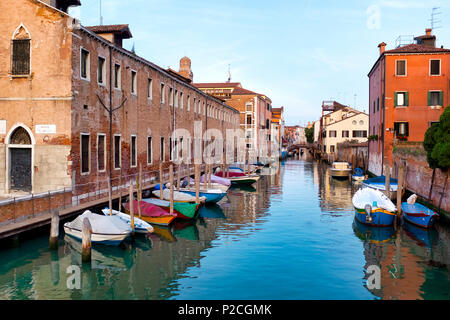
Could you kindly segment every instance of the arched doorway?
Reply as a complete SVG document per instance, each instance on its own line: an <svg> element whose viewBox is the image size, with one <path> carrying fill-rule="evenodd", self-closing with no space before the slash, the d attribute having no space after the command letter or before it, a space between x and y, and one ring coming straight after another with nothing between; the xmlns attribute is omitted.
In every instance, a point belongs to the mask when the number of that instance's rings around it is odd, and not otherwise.
<svg viewBox="0 0 450 320"><path fill-rule="evenodd" d="M12 190L17 190L30 192L32 189L32 140L27 130L19 125L11 134L9 138L9 147L8 145L9 153L9 188Z"/></svg>

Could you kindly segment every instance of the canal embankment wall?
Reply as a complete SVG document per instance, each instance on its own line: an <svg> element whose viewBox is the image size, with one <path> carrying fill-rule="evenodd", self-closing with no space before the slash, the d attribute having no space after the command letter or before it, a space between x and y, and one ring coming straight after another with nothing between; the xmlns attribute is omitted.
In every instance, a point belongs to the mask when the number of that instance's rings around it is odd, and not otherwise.
<svg viewBox="0 0 450 320"><path fill-rule="evenodd" d="M428 205L433 209L440 212L441 216L448 222L450 222L450 189L448 186L448 177L449 172L445 172L439 169L435 169L434 180L433 177L433 170L428 165L426 158L426 154L421 143L410 144L396 145L393 150L393 166L391 170L393 177L398 177L399 168L402 163L406 164L406 189L419 197L419 201L423 202Z"/></svg>

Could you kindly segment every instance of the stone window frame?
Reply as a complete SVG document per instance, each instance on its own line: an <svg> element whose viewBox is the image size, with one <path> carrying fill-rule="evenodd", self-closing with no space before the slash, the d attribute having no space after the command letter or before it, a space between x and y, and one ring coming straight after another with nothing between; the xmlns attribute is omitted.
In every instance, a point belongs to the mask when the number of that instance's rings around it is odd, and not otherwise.
<svg viewBox="0 0 450 320"><path fill-rule="evenodd" d="M91 74L90 76L91 70L90 62L91 58L91 54L90 51L82 46L80 46L80 78L85 81L90 82L91 78ZM86 68L86 79L82 74L82 52L84 51L88 53L87 57Z"/></svg>
<svg viewBox="0 0 450 320"><path fill-rule="evenodd" d="M10 63L11 65L10 74L12 78L23 78L30 77L32 73L32 38L30 33L26 27L25 27L22 22L15 30L11 38L10 57ZM29 40L29 72L28 74L18 75L14 75L12 74L13 64L13 44L14 40ZM18 34L21 29L22 28L23 28L29 37L26 39L16 39L17 34Z"/></svg>
<svg viewBox="0 0 450 320"><path fill-rule="evenodd" d="M114 89L117 90L121 90L122 84L122 78L121 80L122 72L122 67L120 63L116 62L114 64L114 80L113 78L114 84ZM118 69L119 73L117 74L116 70L116 66L120 67ZM117 80L117 88L116 85L116 78Z"/></svg>
<svg viewBox="0 0 450 320"><path fill-rule="evenodd" d="M91 146L91 134L87 132L80 132L80 174L81 176L85 176L90 175L91 171L91 151L92 153ZM83 156L82 152L83 148L83 136L87 136L89 137L88 150L88 157L87 161L88 165L88 171L84 172L83 171L83 164L84 164L83 160Z"/></svg>
<svg viewBox="0 0 450 320"><path fill-rule="evenodd" d="M153 163L153 139L151 135L148 135L147 138L147 165L152 165ZM148 145L149 140L150 138L150 151ZM148 161L150 158L150 162Z"/></svg>
<svg viewBox="0 0 450 320"><path fill-rule="evenodd" d="M160 136L160 162L164 163L165 161L165 155L166 151L165 144L165 138L164 136Z"/></svg>
<svg viewBox="0 0 450 320"><path fill-rule="evenodd" d="M183 91L180 91L179 94L179 106L180 110L184 109L184 105L183 101L184 95Z"/></svg>
<svg viewBox="0 0 450 320"><path fill-rule="evenodd" d="M136 168L138 164L138 146L137 135L135 134L131 134L130 137L130 168ZM135 148L134 153L134 160L133 157L133 138L135 138L135 142L134 147ZM134 166L133 163L133 159L134 161Z"/></svg>
<svg viewBox="0 0 450 320"><path fill-rule="evenodd" d="M106 134L104 133L97 133L97 170L99 172L106 172L107 155L106 146ZM99 137L102 136L104 137L103 150L104 148L104 169L100 170L99 165L98 157L99 143Z"/></svg>
<svg viewBox="0 0 450 320"><path fill-rule="evenodd" d="M121 170L122 166L122 139L121 134L114 134L113 137L113 160L114 170ZM119 137L119 167L116 167L116 163L115 159L116 155L116 137Z"/></svg>
<svg viewBox="0 0 450 320"><path fill-rule="evenodd" d="M189 93L187 96L187 109L186 109L189 113L191 108L191 103L190 101L191 97Z"/></svg>
<svg viewBox="0 0 450 320"><path fill-rule="evenodd" d="M148 100L151 101L153 100L153 80L149 75L147 82L147 91L148 89L147 96Z"/></svg>
<svg viewBox="0 0 450 320"><path fill-rule="evenodd" d="M429 62L429 75L430 77L434 77L441 76L442 74L442 59L430 59ZM432 61L439 61L439 74L433 74L431 73L432 69Z"/></svg>
<svg viewBox="0 0 450 320"><path fill-rule="evenodd" d="M130 71L130 91L131 95L136 96L138 95L138 74L136 70L132 69ZM134 77L133 79L133 75L134 73ZM133 89L134 87L134 91Z"/></svg>
<svg viewBox="0 0 450 320"><path fill-rule="evenodd" d="M107 80L106 63L106 57L102 56L103 55L98 55L97 63L99 63L100 59L103 59L104 61L102 70L102 74L103 82L99 82L98 80L99 72L98 64L97 67L97 84L101 86L106 87L107 85Z"/></svg>
<svg viewBox="0 0 450 320"><path fill-rule="evenodd" d="M166 101L165 92L166 87L164 82L161 82L160 85L160 103L161 105L165 104Z"/></svg>
<svg viewBox="0 0 450 320"><path fill-rule="evenodd" d="M395 62L395 76L398 77L407 77L408 73L407 72L408 68L407 67L407 59L396 59ZM405 74L403 75L399 75L398 72L398 67L397 63L400 61L404 61L405 63Z"/></svg>

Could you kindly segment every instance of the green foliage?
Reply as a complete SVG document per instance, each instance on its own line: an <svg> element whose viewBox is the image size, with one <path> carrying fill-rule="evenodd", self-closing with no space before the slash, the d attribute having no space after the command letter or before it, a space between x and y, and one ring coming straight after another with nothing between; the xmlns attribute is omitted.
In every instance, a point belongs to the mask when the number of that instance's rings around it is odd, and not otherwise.
<svg viewBox="0 0 450 320"><path fill-rule="evenodd" d="M305 132L306 138L308 143L314 143L314 127L310 127L312 128L305 128Z"/></svg>
<svg viewBox="0 0 450 320"><path fill-rule="evenodd" d="M378 139L378 135L371 135L368 137L368 141L377 141Z"/></svg>
<svg viewBox="0 0 450 320"><path fill-rule="evenodd" d="M423 144L424 148L427 153L427 160L430 168L439 168L443 170L447 170L450 166L450 107L447 107L442 115L441 114L440 122L432 125L426 132Z"/></svg>

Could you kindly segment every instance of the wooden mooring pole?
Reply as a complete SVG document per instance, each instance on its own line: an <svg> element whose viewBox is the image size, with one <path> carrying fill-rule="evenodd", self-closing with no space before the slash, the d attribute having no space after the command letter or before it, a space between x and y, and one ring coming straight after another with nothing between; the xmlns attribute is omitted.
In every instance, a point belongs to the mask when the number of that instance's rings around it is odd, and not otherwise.
<svg viewBox="0 0 450 320"><path fill-rule="evenodd" d="M173 204L174 200L174 179L173 164L170 164L169 170L170 188L170 214L173 214L174 206Z"/></svg>
<svg viewBox="0 0 450 320"><path fill-rule="evenodd" d="M160 179L160 199L163 200L163 168L162 163L161 161L159 165Z"/></svg>
<svg viewBox="0 0 450 320"><path fill-rule="evenodd" d="M109 206L109 215L112 216L112 193L111 182L109 178L107 179L108 185L108 194L109 200L108 198ZM119 210L120 212L120 209Z"/></svg>
<svg viewBox="0 0 450 320"><path fill-rule="evenodd" d="M49 241L49 246L51 250L54 250L58 248L59 227L59 223L60 219L58 211L54 211L51 220L50 236Z"/></svg>
<svg viewBox="0 0 450 320"><path fill-rule="evenodd" d="M122 202L122 168L120 169L119 186L119 200L118 211L121 212Z"/></svg>
<svg viewBox="0 0 450 320"><path fill-rule="evenodd" d="M385 172L385 193L388 198L390 198L390 165L387 159L385 159L384 174Z"/></svg>
<svg viewBox="0 0 450 320"><path fill-rule="evenodd" d="M402 199L403 189L404 180L405 176L404 177L405 172L405 168L404 164L401 164L399 168L398 177L397 196L397 216L396 223L400 221L402 211L401 210Z"/></svg>
<svg viewBox="0 0 450 320"><path fill-rule="evenodd" d="M88 218L84 218L82 226L82 262L90 262L91 260L91 244L92 228L90 222Z"/></svg>
<svg viewBox="0 0 450 320"><path fill-rule="evenodd" d="M130 180L129 193L129 210L130 218L132 233L132 238L134 235L135 230L134 217L134 205L133 207L134 201L134 197L133 193L134 193L133 189L133 185L132 180Z"/></svg>
<svg viewBox="0 0 450 320"><path fill-rule="evenodd" d="M194 165L195 177L195 182L196 200L196 204L199 204L199 188L200 190L199 168L198 164L196 164Z"/></svg>

